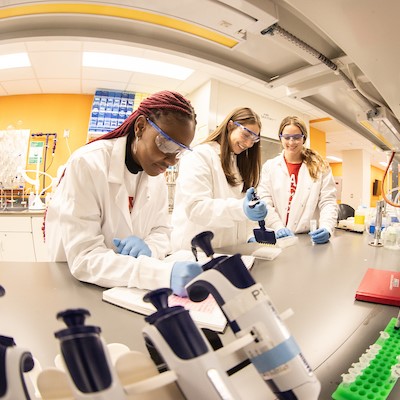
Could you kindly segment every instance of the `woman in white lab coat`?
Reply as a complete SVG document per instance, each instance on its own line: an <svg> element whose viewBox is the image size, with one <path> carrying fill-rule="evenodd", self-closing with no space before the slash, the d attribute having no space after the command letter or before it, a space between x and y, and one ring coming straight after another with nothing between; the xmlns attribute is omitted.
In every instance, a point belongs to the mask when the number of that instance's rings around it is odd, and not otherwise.
<svg viewBox="0 0 400 400"><path fill-rule="evenodd" d="M180 159L178 176L176 184L172 222L173 229L171 237L172 245L174 250L191 248L191 239L198 233L209 230L215 234L212 243L214 248L245 243L253 236L254 221L264 219L267 211L263 201L255 209L248 208L248 200L258 183L261 166L260 149L260 138L261 122L259 117L252 109L243 107L233 110L216 129L206 138L204 142L194 147L192 152L188 152Z"/></svg>
<svg viewBox="0 0 400 400"><path fill-rule="evenodd" d="M307 138L307 131L305 123L296 116L289 116L282 120L279 130L279 138L283 147L283 153L273 159L269 160L263 165L258 194L268 205L268 215L266 219L267 226L275 230L277 238L310 231L310 221L315 219L318 225L317 229L312 228L310 235L313 241L318 244L327 243L333 233L337 220L336 186L329 165L314 151L305 147L304 144Z"/></svg>
<svg viewBox="0 0 400 400"><path fill-rule="evenodd" d="M71 156L46 214L45 227L45 237L52 261L67 261L72 274L79 280L96 284L103 287L124 286L151 289L170 286L178 292L185 283L184 274L187 279L201 271L200 267L191 263L170 264L160 261L170 252L170 231L167 189L164 173L168 167L175 164L182 153L187 150L194 136L196 122L194 109L184 97L174 92L164 91L155 94L142 101L137 110L132 113L120 127L79 149Z"/></svg>

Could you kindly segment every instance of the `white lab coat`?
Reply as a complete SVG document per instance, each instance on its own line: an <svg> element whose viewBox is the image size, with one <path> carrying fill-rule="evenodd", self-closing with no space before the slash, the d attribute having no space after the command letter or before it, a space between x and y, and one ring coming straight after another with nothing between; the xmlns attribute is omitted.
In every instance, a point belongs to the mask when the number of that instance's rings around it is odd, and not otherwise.
<svg viewBox="0 0 400 400"><path fill-rule="evenodd" d="M298 176L296 191L292 200L290 212L287 227L295 233L300 233L309 232L310 228L310 220L315 218L318 222L318 228L326 228L332 235L337 222L337 216L338 208L336 198L336 186L332 174L330 170L322 174L314 181L309 174L306 164L304 162L300 168ZM285 227L286 218L290 193L290 176L282 153L281 155L265 162L262 169L260 184L257 191L261 199L267 202L268 209L268 213L265 221L267 226L275 230Z"/></svg>
<svg viewBox="0 0 400 400"><path fill-rule="evenodd" d="M154 177L148 176L144 171L134 174L128 173L125 163L126 136L116 139L97 141L79 148L68 160L65 173L47 210L45 225L46 241L52 261L67 261L72 274L79 280L96 284L104 287L123 286L153 289L160 287L169 287L172 264L160 261L170 250L170 230L168 211L168 197L165 179L162 175ZM145 241L152 251L152 257L141 256L137 258L115 253L112 241L116 237L122 239L132 235L137 236ZM129 214L127 182L130 178L129 186L135 188L133 212Z"/></svg>
<svg viewBox="0 0 400 400"><path fill-rule="evenodd" d="M233 187L228 184L221 165L220 156L220 145L216 142L196 145L192 152L186 152L180 161L178 178L176 184L174 203L174 207L171 220L173 228L171 239L173 251L183 249L187 250L191 248L191 240L196 234L210 230L215 234L212 243L214 248L235 245L247 242L253 235L252 229L258 226L247 218L243 210L244 193L242 193L243 184ZM232 154L232 162L236 167L236 155ZM237 169L237 175L241 178Z"/></svg>

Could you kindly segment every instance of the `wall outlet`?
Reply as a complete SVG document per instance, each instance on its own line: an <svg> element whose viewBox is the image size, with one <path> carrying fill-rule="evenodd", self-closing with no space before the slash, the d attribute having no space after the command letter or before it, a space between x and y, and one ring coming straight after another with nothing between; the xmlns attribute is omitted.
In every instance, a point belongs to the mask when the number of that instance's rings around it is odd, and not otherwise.
<svg viewBox="0 0 400 400"><path fill-rule="evenodd" d="M63 134L64 138L69 138L70 134L70 130L68 129L64 129L64 136Z"/></svg>

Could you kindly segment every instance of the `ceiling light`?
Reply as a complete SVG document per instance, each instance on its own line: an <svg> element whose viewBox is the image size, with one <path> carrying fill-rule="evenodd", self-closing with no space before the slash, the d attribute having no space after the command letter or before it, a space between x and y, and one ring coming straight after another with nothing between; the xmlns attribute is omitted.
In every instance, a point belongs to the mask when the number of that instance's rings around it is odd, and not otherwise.
<svg viewBox="0 0 400 400"><path fill-rule="evenodd" d="M15 54L10 54L0 55L0 69L9 69L23 67L27 67L31 66L31 64L27 53L13 53Z"/></svg>
<svg viewBox="0 0 400 400"><path fill-rule="evenodd" d="M334 162L342 162L342 159L334 156L327 156L326 158Z"/></svg>
<svg viewBox="0 0 400 400"><path fill-rule="evenodd" d="M84 52L82 64L86 67L105 68L109 69L129 71L162 76L180 80L186 80L194 71L188 68L160 61L151 60L137 57L109 53L89 52Z"/></svg>
<svg viewBox="0 0 400 400"><path fill-rule="evenodd" d="M380 163L379 161L379 164L385 167L389 166L388 165L388 163L386 162L381 161Z"/></svg>
<svg viewBox="0 0 400 400"><path fill-rule="evenodd" d="M378 110L377 115L374 115L370 112L363 115L358 115L358 122L370 132L384 143L387 147L393 151L400 151L400 124L398 120L392 115L386 107L378 107L377 110Z"/></svg>

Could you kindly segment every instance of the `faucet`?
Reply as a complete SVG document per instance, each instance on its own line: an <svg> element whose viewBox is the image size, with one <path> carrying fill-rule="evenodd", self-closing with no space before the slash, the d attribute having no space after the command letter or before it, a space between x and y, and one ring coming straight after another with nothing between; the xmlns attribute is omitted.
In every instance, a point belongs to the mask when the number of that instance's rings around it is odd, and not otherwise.
<svg viewBox="0 0 400 400"><path fill-rule="evenodd" d="M375 225L374 240L370 242L369 241L369 245L377 247L382 247L383 245L382 241L381 240L382 220L382 216L385 208L385 204L384 200L378 200L376 206L376 214Z"/></svg>

